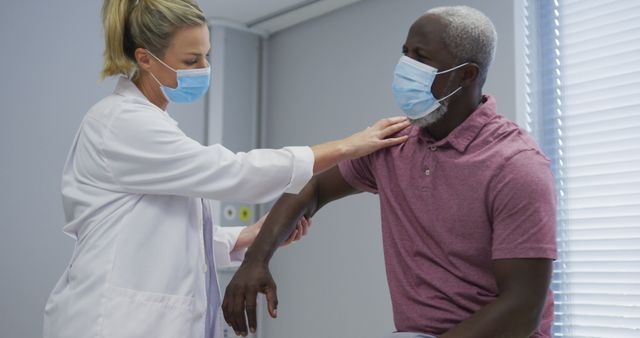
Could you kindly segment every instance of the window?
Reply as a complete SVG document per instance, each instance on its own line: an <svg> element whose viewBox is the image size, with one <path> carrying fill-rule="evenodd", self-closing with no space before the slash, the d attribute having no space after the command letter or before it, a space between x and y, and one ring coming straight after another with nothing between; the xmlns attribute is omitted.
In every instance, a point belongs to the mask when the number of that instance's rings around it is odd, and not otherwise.
<svg viewBox="0 0 640 338"><path fill-rule="evenodd" d="M552 169L555 176L558 201L558 238L559 258L555 265L552 287L556 296L554 337L640 337L640 0L522 0L522 12L524 53L523 57L525 102L524 126L538 141L544 152L552 161Z"/></svg>

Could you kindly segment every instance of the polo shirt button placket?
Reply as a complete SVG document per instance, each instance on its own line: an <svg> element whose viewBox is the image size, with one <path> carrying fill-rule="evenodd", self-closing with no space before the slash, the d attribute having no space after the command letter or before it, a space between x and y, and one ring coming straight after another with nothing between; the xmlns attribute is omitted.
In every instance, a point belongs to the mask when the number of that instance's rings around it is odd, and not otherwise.
<svg viewBox="0 0 640 338"><path fill-rule="evenodd" d="M422 164L423 164L422 171L422 179L419 187L420 191L425 192L429 190L431 184L430 179L433 173L434 161L434 149L437 149L437 147L426 144L426 145L430 151L424 152L424 156Z"/></svg>
<svg viewBox="0 0 640 338"><path fill-rule="evenodd" d="M425 157L425 162L429 162L431 163L427 163L427 165L424 171L425 176L429 176L433 173L433 169L435 161L435 153L438 149L438 147L434 145L430 145L432 146L429 146L429 151L430 149L431 153L428 153Z"/></svg>
<svg viewBox="0 0 640 338"><path fill-rule="evenodd" d="M425 171L425 176L430 176L431 174L431 169L429 168L428 167ZM438 149L438 147L436 146L430 146L429 149L433 152L437 151ZM433 158L433 155L431 155L430 158Z"/></svg>

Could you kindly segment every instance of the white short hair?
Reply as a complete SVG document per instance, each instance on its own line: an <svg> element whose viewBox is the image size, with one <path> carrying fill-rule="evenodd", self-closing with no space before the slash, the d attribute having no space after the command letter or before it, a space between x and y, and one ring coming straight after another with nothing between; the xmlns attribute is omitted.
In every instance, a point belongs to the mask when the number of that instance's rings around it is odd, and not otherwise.
<svg viewBox="0 0 640 338"><path fill-rule="evenodd" d="M426 12L425 15L432 15L441 18L447 25L443 38L445 44L456 59L455 62L459 63L468 62L475 62L480 68L480 76L484 79L493 60L497 43L497 34L494 26L490 19L484 14L478 10L467 6L449 6L434 8Z"/></svg>

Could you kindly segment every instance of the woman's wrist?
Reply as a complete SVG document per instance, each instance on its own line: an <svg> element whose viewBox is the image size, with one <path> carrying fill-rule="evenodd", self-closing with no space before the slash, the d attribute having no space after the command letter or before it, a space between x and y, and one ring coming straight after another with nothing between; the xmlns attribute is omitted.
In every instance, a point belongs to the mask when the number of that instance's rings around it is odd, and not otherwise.
<svg viewBox="0 0 640 338"><path fill-rule="evenodd" d="M254 240L256 236L258 231L257 232L254 225L243 228L239 234L233 249L232 248L232 252L245 249L251 245Z"/></svg>
<svg viewBox="0 0 640 338"><path fill-rule="evenodd" d="M351 154L353 151L352 147L348 139L343 139L312 146L311 148L314 154L314 168L313 170L314 174L321 172L334 166L344 160L350 159Z"/></svg>
<svg viewBox="0 0 640 338"><path fill-rule="evenodd" d="M351 137L348 137L337 141L338 143L336 147L339 155L340 161L354 159L356 150L351 139Z"/></svg>

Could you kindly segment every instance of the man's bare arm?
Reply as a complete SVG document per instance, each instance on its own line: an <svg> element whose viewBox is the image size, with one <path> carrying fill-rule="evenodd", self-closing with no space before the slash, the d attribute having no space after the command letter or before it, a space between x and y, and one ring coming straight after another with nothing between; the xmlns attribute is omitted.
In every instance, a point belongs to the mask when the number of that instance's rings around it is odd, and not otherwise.
<svg viewBox="0 0 640 338"><path fill-rule="evenodd" d="M552 272L552 259L502 259L494 261L494 272L499 292L498 298L440 337L445 338L518 338L529 338L538 327L543 312Z"/></svg>
<svg viewBox="0 0 640 338"><path fill-rule="evenodd" d="M344 179L338 168L334 167L315 176L298 195L284 194L276 203L270 212L253 244L249 248L242 264L227 287L222 307L225 319L234 329L237 335L245 336L248 332L247 327L247 318L251 332L256 330L256 299L258 293L266 293L269 311L274 319L277 315L277 299L276 286L268 268L269 261L279 246L291 233L294 229L298 220L303 216L310 218L323 206L334 200L359 192L348 183Z"/></svg>

